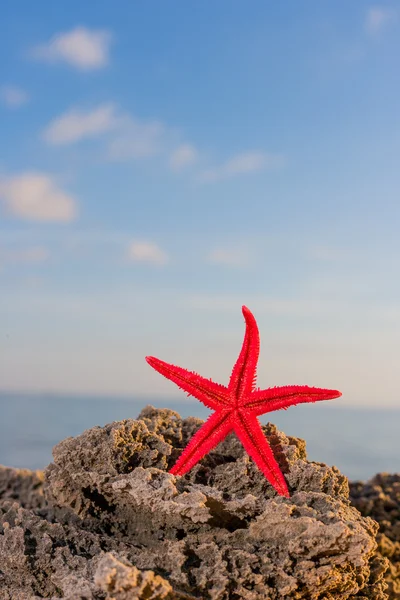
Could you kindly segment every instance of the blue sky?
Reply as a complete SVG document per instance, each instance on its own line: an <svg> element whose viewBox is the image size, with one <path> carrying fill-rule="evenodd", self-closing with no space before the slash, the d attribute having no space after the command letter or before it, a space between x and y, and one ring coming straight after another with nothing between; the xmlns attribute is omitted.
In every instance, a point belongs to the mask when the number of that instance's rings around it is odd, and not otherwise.
<svg viewBox="0 0 400 600"><path fill-rule="evenodd" d="M307 384L341 389L343 406L398 406L400 370L399 196L400 12L397 3L264 1L142 2L96 3L71 2L56 9L49 0L38 3L16 0L3 11L0 27L0 390L173 396L177 390L148 367L143 358L149 353L226 383L243 336L242 303L253 311L259 323L262 344L258 385Z"/></svg>

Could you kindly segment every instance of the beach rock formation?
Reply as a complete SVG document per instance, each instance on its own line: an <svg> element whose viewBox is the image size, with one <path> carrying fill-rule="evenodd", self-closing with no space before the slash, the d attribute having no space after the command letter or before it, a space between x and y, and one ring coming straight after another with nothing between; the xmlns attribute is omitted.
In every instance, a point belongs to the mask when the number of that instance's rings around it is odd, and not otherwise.
<svg viewBox="0 0 400 600"><path fill-rule="evenodd" d="M46 503L43 491L44 473L40 471L32 471L25 469L16 469L4 467L0 465L0 502L7 500L15 500L24 507L30 509L35 509L44 507Z"/></svg>
<svg viewBox="0 0 400 600"><path fill-rule="evenodd" d="M381 600L388 598L384 576L389 561L377 550L377 523L350 504L348 481L336 468L307 461L304 441L286 435L270 424L263 427L291 490L291 498L279 497L245 452L235 436L231 435L183 477L175 477L167 472L203 421L193 418L183 419L175 412L148 406L135 421L130 419L91 429L76 438L67 438L53 449L54 460L45 471L44 480L37 474L9 469L0 470L0 600L24 600L38 598L65 598L71 600L199 599L212 600L302 600L366 599Z"/></svg>
<svg viewBox="0 0 400 600"><path fill-rule="evenodd" d="M380 473L366 483L360 482L353 482L350 486L351 501L363 515L371 517L379 523L379 531L377 537L378 551L382 557L386 557L389 561L389 568L385 574L385 578L388 585L388 594L390 599L400 599L400 474L394 474Z"/></svg>

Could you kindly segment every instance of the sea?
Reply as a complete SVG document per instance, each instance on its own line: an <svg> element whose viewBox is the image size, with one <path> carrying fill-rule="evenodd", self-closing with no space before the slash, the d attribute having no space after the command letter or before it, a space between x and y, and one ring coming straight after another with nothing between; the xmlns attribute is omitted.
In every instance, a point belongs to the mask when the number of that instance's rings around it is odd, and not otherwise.
<svg viewBox="0 0 400 600"><path fill-rule="evenodd" d="M205 419L210 412L193 398L127 398L42 394L0 393L0 464L19 468L44 469L52 460L52 448L60 441L69 436L76 436L91 427L129 418L135 418L146 405L173 409L184 417L191 415ZM351 480L368 480L377 472L400 472L400 409L352 408L335 406L333 401L292 407L286 411L279 411L261 417L260 421L264 423L271 421L287 434L306 439L309 460L335 465Z"/></svg>

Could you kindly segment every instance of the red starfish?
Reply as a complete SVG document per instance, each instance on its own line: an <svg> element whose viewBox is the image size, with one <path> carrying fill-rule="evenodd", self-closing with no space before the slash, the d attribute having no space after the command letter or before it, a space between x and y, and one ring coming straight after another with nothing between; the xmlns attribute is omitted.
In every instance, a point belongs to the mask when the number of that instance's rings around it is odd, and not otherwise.
<svg viewBox="0 0 400 600"><path fill-rule="evenodd" d="M146 357L147 362L157 371L175 383L183 390L198 399L209 408L215 410L193 437L169 473L176 475L183 475L224 439L229 432L235 432L245 449L268 480L280 495L289 497L287 484L266 438L263 433L257 416L280 409L286 409L290 406L302 403L333 399L342 395L340 391L304 386L290 386L269 388L265 390L255 389L256 371L260 346L258 326L253 315L247 307L243 306L242 310L246 324L246 331L242 348L232 373L228 387L218 384L195 373L167 363L154 357Z"/></svg>

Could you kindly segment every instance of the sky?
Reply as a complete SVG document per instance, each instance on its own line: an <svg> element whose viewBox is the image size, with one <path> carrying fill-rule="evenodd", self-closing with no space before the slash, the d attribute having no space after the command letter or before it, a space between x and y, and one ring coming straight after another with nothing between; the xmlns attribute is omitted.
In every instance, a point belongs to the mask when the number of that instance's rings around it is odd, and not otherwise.
<svg viewBox="0 0 400 600"><path fill-rule="evenodd" d="M144 356L153 355L226 384L241 346L244 330L241 305L249 306L259 323L261 341L258 386L305 384L342 390L341 406L399 407L400 367L400 166L400 75L400 8L397 2L373 3L361 0L328 2L210 0L161 2L105 1L93 3L15 0L2 9L0 39L0 391L170 397L182 394L145 364Z"/></svg>

